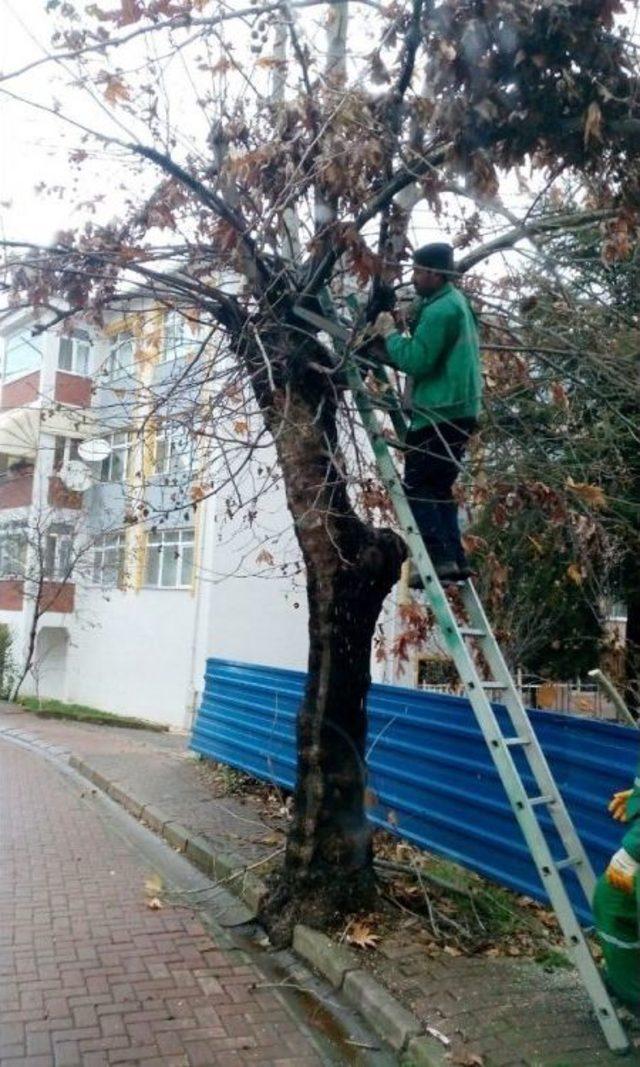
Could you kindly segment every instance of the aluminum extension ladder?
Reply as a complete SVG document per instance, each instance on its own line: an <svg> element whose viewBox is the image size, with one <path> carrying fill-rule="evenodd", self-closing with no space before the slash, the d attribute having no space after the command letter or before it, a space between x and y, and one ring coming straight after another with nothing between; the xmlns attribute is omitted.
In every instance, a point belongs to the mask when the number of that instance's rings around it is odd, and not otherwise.
<svg viewBox="0 0 640 1067"><path fill-rule="evenodd" d="M389 494L411 556L423 582L426 599L434 615L441 636L454 663L511 805L565 938L567 950L581 977L610 1050L623 1053L631 1047L574 911L562 877L564 869L574 871L590 907L595 887L595 874L554 779L472 581L457 583L469 624L459 624L436 573L418 529L376 412L381 410L390 416L399 445L404 438L406 422L398 397L381 365L348 352L354 330L338 320L326 298L322 303L327 316L297 306L295 315L334 338L334 347L370 441L381 477ZM536 813L548 811L565 853L556 859ZM513 756L514 749L522 751L536 785L536 795L529 796ZM511 728L504 734L490 701L496 693L508 713ZM481 678L467 642L476 643L491 674L490 681ZM361 367L374 373L380 392L372 395L365 386Z"/></svg>

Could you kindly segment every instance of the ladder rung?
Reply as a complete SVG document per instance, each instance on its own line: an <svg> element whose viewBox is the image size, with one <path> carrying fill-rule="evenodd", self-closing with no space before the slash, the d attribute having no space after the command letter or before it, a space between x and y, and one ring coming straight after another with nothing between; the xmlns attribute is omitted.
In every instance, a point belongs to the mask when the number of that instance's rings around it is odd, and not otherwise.
<svg viewBox="0 0 640 1067"><path fill-rule="evenodd" d="M552 795L540 795L540 796L529 798L529 803L532 807L544 805L549 805L555 802L556 798Z"/></svg>
<svg viewBox="0 0 640 1067"><path fill-rule="evenodd" d="M579 865L582 861L581 857L577 856L571 856L564 859L555 862L555 866L558 871L571 867L575 867Z"/></svg>
<svg viewBox="0 0 640 1067"><path fill-rule="evenodd" d="M506 747L525 746L531 744L531 739L524 737L517 736L513 737L504 739L504 743Z"/></svg>
<svg viewBox="0 0 640 1067"><path fill-rule="evenodd" d="M462 636L467 637L486 637L487 635L486 631L480 629L469 627L460 627L459 629Z"/></svg>
<svg viewBox="0 0 640 1067"><path fill-rule="evenodd" d="M487 682L481 682L482 688L490 690L505 690L509 688L508 683L502 683L494 681L489 681Z"/></svg>

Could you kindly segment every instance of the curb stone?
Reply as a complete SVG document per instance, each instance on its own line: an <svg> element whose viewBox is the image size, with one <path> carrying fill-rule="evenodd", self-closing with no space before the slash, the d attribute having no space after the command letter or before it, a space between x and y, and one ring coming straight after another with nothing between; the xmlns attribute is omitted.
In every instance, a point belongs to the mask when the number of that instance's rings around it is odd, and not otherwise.
<svg viewBox="0 0 640 1067"><path fill-rule="evenodd" d="M414 1016L409 1012L379 983L367 972L360 970L347 972L342 987L342 991L346 999L360 1011L366 1006L366 1018L376 1018L376 1031L397 1051L402 1050L407 1044L411 1037L417 1036L422 1031L422 1026Z"/></svg>
<svg viewBox="0 0 640 1067"><path fill-rule="evenodd" d="M202 837L197 835L187 840L186 851L186 856L192 863L204 872L209 875L213 874L214 862L214 858L207 841Z"/></svg>
<svg viewBox="0 0 640 1067"><path fill-rule="evenodd" d="M160 809L153 805L144 805L142 813L142 820L155 832L162 836L165 826L170 820L169 815Z"/></svg>
<svg viewBox="0 0 640 1067"><path fill-rule="evenodd" d="M162 833L165 840L173 847L182 852L186 852L189 841L189 835L187 829L180 824L174 821L170 821L164 824Z"/></svg>
<svg viewBox="0 0 640 1067"><path fill-rule="evenodd" d="M305 925L299 923L294 929L293 949L325 977L335 989L341 989L345 977L348 972L360 969L359 962L354 952L345 946L335 944L328 936Z"/></svg>
<svg viewBox="0 0 640 1067"><path fill-rule="evenodd" d="M402 1067L450 1067L451 1061L445 1050L435 1039L425 1036L417 1036L410 1039L407 1048L400 1061Z"/></svg>
<svg viewBox="0 0 640 1067"><path fill-rule="evenodd" d="M356 954L345 946L337 945L320 932L299 923L294 930L293 950L337 989L342 989L345 997L379 1036L401 1055L401 1067L446 1067L449 1063L441 1046L433 1039L425 1035L423 1025L368 972L360 967ZM255 917L261 897L268 891L266 885L246 864L241 857L233 853L215 853L206 839L198 834L191 839L187 830L162 810L152 805L144 805L118 783L110 781L78 757L70 756L67 763L165 839L167 843L185 853L194 865L211 875L248 906Z"/></svg>

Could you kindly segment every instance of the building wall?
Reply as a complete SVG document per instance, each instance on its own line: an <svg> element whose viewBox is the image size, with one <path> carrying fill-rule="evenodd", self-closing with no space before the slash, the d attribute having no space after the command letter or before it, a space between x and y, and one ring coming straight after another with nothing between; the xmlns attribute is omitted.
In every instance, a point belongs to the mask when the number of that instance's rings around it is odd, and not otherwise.
<svg viewBox="0 0 640 1067"><path fill-rule="evenodd" d="M307 661L308 629L304 570L294 573L299 555L282 489L258 490L257 517L247 524L245 511L228 521L227 491L204 501L197 508L195 581L193 590L141 588L141 569L132 552L141 543L140 527L129 528L126 589L103 590L83 585L93 556L90 552L77 583L64 588L40 625L34 673L25 686L25 691L166 723L178 728L186 726L202 692L206 659L212 656L271 666L305 670ZM82 495L68 491L53 472L54 435L41 433L34 477L6 484L0 508L34 504L34 508L54 508L73 528L82 523L92 535L122 529L135 497L123 483L96 483ZM19 403L31 402L38 388L44 397L80 406L91 403L106 432L128 429L140 414L126 377L119 383L98 380L93 396L91 379L57 371L57 338L49 334L44 347L42 373L6 386L3 400ZM167 513L169 526L193 523L189 475L183 484L165 484L146 469L141 443L136 440L129 476L135 481L144 476L144 494L153 514ZM162 389L180 370L179 361L152 366L153 352L159 341L152 321L138 336L137 373ZM17 648L26 646L31 609L25 598L23 611L18 583L2 583L0 590L0 620L13 624ZM260 468L275 461L269 449L243 471L243 486L235 478L229 491L249 501L261 482ZM109 341L97 338L92 357L94 371L105 357ZM381 667L373 663L373 678L380 678ZM184 498L184 510L175 504Z"/></svg>
<svg viewBox="0 0 640 1067"><path fill-rule="evenodd" d="M86 377L57 370L55 378L55 388L54 392L55 400L62 403L82 407L88 407L91 401L92 385L91 379Z"/></svg>
<svg viewBox="0 0 640 1067"><path fill-rule="evenodd" d="M190 591L145 589L139 593L114 590L105 593L94 586L78 595L76 612L69 622L70 641L67 655L66 700L85 704L126 715L136 715L181 728L193 696L191 681L191 662L194 601Z"/></svg>
<svg viewBox="0 0 640 1067"><path fill-rule="evenodd" d="M3 385L1 393L1 406L3 410L32 404L40 396L40 372L36 371L20 377Z"/></svg>

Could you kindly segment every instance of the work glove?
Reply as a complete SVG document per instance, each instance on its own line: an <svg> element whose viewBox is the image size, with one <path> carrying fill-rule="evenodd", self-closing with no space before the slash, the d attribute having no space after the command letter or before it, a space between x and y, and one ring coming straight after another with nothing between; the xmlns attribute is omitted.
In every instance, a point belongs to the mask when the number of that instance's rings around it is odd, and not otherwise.
<svg viewBox="0 0 640 1067"><path fill-rule="evenodd" d="M611 814L614 820L622 822L627 822L627 817L626 804L633 791L632 789L616 792L613 796L608 806L608 810Z"/></svg>
<svg viewBox="0 0 640 1067"><path fill-rule="evenodd" d="M392 314L388 312L381 312L377 317L373 325L373 333L386 338L398 330Z"/></svg>
<svg viewBox="0 0 640 1067"><path fill-rule="evenodd" d="M612 857L605 873L606 880L613 887L631 895L634 891L634 883L637 872L640 868L640 864L633 859L625 849L621 847Z"/></svg>

